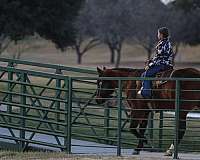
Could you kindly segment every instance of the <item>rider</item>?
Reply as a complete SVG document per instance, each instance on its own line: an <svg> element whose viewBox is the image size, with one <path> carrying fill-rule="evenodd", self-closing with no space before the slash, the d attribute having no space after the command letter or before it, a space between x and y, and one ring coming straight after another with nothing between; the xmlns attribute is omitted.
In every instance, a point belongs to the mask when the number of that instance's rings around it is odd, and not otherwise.
<svg viewBox="0 0 200 160"><path fill-rule="evenodd" d="M174 54L173 53L172 46L169 40L169 31L167 27L163 27L158 29L158 33L157 36L159 41L155 48L156 48L156 51L153 57L147 63L146 67L145 68L145 72L141 75L144 77L154 77L158 72L166 70L173 67ZM145 98L151 98L151 85L152 85L151 81L147 80L144 80L142 86L142 87L138 93L139 94L140 94Z"/></svg>

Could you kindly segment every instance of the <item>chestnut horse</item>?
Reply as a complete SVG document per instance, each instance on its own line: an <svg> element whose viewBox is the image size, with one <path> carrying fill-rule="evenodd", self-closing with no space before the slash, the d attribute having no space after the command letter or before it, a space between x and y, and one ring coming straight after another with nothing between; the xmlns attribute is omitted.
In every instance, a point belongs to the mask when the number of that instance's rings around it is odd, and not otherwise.
<svg viewBox="0 0 200 160"><path fill-rule="evenodd" d="M147 143L147 140L144 135L147 125L148 120L148 116L151 111L149 108L149 103L151 103L152 109L175 109L175 92L176 84L174 81L168 81L157 86L155 91L153 91L153 97L156 99L166 99L157 101L152 99L153 100L144 100L140 99L140 100L136 99L137 93L140 87L139 81L129 80L125 82L127 83L123 83L123 90L126 95L128 104L131 109L130 118L131 118L130 123L130 131L139 139L137 147L133 154L139 154L139 152L143 147L143 142ZM180 143L180 141L183 137L185 133L186 127L186 117L189 111L196 107L200 107L200 102L198 101L200 98L200 92L197 92L198 89L200 91L200 81L192 81L186 80L180 82L180 87L181 91L180 95L180 99L185 100L195 100L193 101L184 101L180 103L180 110L185 110L178 113L180 118L179 122L178 143ZM117 80L102 80L98 79L97 82L96 103L101 104L105 102L107 98L111 97L111 96L114 91L118 86ZM144 70L142 69L134 69L120 68L108 69L104 68L102 71L100 68L96 68L100 77L140 77ZM162 72L161 77L168 77L189 78L200 78L200 73L198 70L191 68L186 68L170 71ZM172 152L169 148L166 153L169 155L172 155ZM173 99L174 101L164 101L167 99ZM138 126L138 131L136 130Z"/></svg>

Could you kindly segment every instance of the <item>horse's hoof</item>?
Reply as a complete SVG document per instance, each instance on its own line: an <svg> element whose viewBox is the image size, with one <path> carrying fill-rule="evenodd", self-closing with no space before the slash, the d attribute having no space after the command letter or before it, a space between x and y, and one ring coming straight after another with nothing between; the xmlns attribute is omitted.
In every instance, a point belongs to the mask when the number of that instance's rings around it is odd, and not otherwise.
<svg viewBox="0 0 200 160"><path fill-rule="evenodd" d="M164 155L165 156L172 156L173 154L174 153L170 150L167 150Z"/></svg>
<svg viewBox="0 0 200 160"><path fill-rule="evenodd" d="M135 149L132 153L132 155L139 155L140 153L140 151L136 150Z"/></svg>

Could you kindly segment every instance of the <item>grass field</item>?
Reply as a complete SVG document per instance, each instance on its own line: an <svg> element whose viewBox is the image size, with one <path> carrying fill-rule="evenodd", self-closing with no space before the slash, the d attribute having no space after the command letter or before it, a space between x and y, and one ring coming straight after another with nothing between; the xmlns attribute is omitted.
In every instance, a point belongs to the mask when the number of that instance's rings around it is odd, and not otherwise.
<svg viewBox="0 0 200 160"><path fill-rule="evenodd" d="M76 54L73 49L68 49L64 52L60 52L62 51L56 49L54 45L48 41L42 40L38 39L40 40L33 40L30 42L24 43L27 45L22 45L28 48L21 55L21 59L39 62L46 63L61 64L69 66L91 67L95 67L98 65L115 66L109 64L110 53L108 47L105 45L101 45L88 51L84 56L83 54L83 62L81 65L77 65L76 62ZM124 44L122 50L121 62L121 66L133 67L134 65L134 61L145 61L147 56L147 54L145 50L140 46L135 44ZM181 46L179 50L179 52L176 58L177 63L178 62L200 62L200 46L193 47L187 46ZM15 54L19 47L15 47L11 45L11 47L0 56L7 57L11 57L12 59L14 52ZM144 63L140 63L141 67L143 67Z"/></svg>

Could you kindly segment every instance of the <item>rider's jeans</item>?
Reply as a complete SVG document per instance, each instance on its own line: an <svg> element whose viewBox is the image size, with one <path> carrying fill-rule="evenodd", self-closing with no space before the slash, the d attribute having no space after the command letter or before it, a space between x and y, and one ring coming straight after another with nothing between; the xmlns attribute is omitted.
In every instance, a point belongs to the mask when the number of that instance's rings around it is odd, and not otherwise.
<svg viewBox="0 0 200 160"><path fill-rule="evenodd" d="M165 65L154 65L156 66L152 66L142 74L142 77L154 77L156 74L157 73L161 71L166 69L167 68L169 67ZM142 83L142 87L143 85L141 92L142 96L145 98L150 98L151 96L151 92L152 82L149 80L144 80Z"/></svg>

